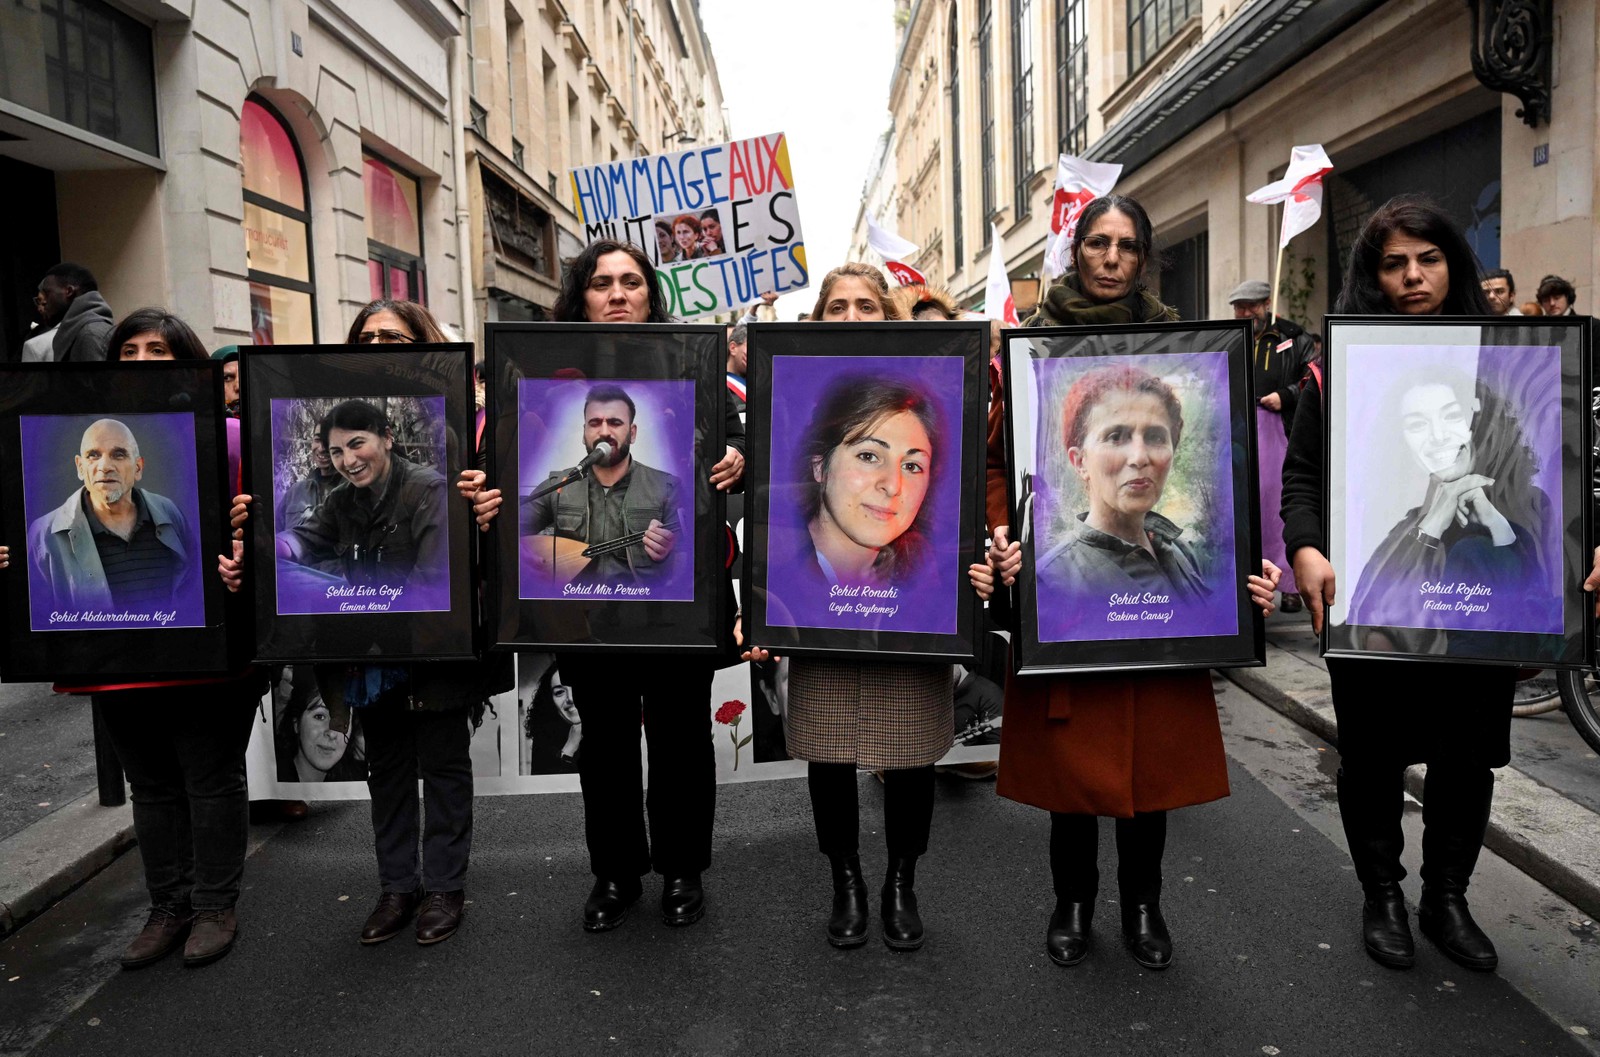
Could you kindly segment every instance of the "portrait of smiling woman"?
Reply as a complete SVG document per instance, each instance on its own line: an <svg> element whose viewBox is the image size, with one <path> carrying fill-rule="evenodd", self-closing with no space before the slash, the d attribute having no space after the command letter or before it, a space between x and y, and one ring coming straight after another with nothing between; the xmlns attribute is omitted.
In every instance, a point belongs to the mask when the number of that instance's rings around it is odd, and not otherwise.
<svg viewBox="0 0 1600 1057"><path fill-rule="evenodd" d="M830 584L884 586L913 574L926 548L931 511L926 503L934 470L934 439L938 434L931 398L907 384L847 375L837 380L821 397L801 447L801 477L805 520L811 543L810 553L800 558Z"/></svg>

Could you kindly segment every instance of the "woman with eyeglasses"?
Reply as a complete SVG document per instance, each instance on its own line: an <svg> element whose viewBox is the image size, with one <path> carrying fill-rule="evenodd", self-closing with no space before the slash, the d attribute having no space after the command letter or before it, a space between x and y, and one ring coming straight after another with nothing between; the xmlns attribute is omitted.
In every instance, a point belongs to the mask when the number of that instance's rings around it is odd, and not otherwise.
<svg viewBox="0 0 1600 1057"><path fill-rule="evenodd" d="M1089 954L1091 921L1098 897L1099 816L1115 818L1122 939L1136 963L1158 971L1170 965L1173 943L1159 903L1168 811L1229 796L1226 759L1209 671L1012 677L1008 678L997 793L1051 812L1049 858L1056 902L1047 927L1046 952L1056 965L1074 966ZM1046 296L1026 327L1084 324L1107 325L1176 321L1178 315L1146 288L1146 275L1153 252L1153 231L1145 210L1131 198L1110 194L1093 200L1080 217L1071 270ZM998 369L991 363L992 400L989 417L987 507L993 545L989 558L1003 583L1013 584L1021 565L1021 542L1015 540L1007 498L1004 437L1006 396ZM1101 532L1093 542L1119 554L1118 561L1158 563L1162 546L1169 546L1147 521L1126 540ZM1106 442L1129 432L1119 419L1140 409L1136 399L1108 405L1084 429ZM1280 570L1264 561L1261 576L1248 576L1247 588L1256 604L1269 613ZM1150 409L1159 418L1159 400Z"/></svg>
<svg viewBox="0 0 1600 1057"><path fill-rule="evenodd" d="M472 731L480 725L490 695L512 688L508 657L484 662L445 662L422 665L316 665L317 686L330 710L357 709L366 744L373 831L381 893L359 936L363 945L377 944L397 936L414 916L416 943L429 946L453 936L464 916L464 884L472 842L474 785L470 749ZM377 464L390 465L388 424L373 418L371 406L353 400L335 409L323 424L324 440L357 438L369 441L371 470L356 470L361 458L345 456L344 477L327 501L337 507L336 497L380 488ZM439 343L449 340L425 307L410 301L379 300L366 305L357 315L347 338L351 344ZM236 496L232 524L239 531L248 519L251 496ZM407 517L418 504L408 501L394 514ZM339 418L341 407L358 417ZM416 790L419 778L422 786L421 811Z"/></svg>

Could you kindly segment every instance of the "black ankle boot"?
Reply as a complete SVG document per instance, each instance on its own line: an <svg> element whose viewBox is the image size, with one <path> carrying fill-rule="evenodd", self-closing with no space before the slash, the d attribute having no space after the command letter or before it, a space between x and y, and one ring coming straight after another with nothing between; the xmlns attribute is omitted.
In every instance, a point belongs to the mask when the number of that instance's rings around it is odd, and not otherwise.
<svg viewBox="0 0 1600 1057"><path fill-rule="evenodd" d="M845 856L829 856L833 881L833 896L832 909L827 928L828 943L837 948L846 949L859 947L867 941L868 894L858 854Z"/></svg>
<svg viewBox="0 0 1600 1057"><path fill-rule="evenodd" d="M1123 903L1121 910L1123 937L1126 945L1137 963L1150 970L1163 970L1171 964L1172 946L1170 934L1157 902L1138 904Z"/></svg>
<svg viewBox="0 0 1600 1057"><path fill-rule="evenodd" d="M1399 885L1391 883L1374 887L1366 892L1363 910L1363 938L1366 951L1372 959L1390 968L1409 969L1415 964L1414 942L1408 923L1404 897Z"/></svg>
<svg viewBox="0 0 1600 1057"><path fill-rule="evenodd" d="M1493 943L1472 918L1463 892L1431 890L1425 887L1419 905L1418 920L1421 931L1455 962L1471 970L1488 972L1497 969L1498 957Z"/></svg>
<svg viewBox="0 0 1600 1057"><path fill-rule="evenodd" d="M1089 940L1089 928L1093 910L1093 902L1072 902L1058 898L1055 908L1049 920L1047 935L1047 953L1053 962L1062 966L1073 966L1082 961L1088 952Z"/></svg>
<svg viewBox="0 0 1600 1057"><path fill-rule="evenodd" d="M915 951L924 944L924 931L914 890L916 857L891 856L886 880L881 893L881 917L885 943L891 949L897 951Z"/></svg>

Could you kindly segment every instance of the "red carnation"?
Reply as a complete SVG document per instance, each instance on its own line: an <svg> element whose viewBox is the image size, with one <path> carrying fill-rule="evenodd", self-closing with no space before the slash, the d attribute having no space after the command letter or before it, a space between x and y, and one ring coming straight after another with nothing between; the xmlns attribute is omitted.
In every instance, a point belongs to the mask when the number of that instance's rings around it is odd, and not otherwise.
<svg viewBox="0 0 1600 1057"><path fill-rule="evenodd" d="M719 706L714 716L716 722L726 725L731 725L738 721L748 706L745 702L737 700L729 700Z"/></svg>

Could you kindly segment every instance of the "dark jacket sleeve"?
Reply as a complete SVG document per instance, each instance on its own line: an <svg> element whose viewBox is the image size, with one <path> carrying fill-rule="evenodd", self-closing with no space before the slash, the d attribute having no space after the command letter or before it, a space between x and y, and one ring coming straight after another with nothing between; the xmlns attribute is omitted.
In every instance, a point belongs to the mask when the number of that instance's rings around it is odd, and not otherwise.
<svg viewBox="0 0 1600 1057"><path fill-rule="evenodd" d="M1011 514L1007 500L1007 472L1004 443L1005 395L1000 373L991 363L990 370L992 393L987 425L986 452L986 479L985 500L988 525L991 532L997 527L1010 524ZM1013 530L1010 537L1015 540L1020 533Z"/></svg>
<svg viewBox="0 0 1600 1057"><path fill-rule="evenodd" d="M1324 455L1323 432L1323 398L1321 388L1315 376L1308 376L1294 415L1284 464L1281 514L1283 522L1286 553L1292 564L1296 552L1302 547L1312 547L1326 554L1323 530Z"/></svg>
<svg viewBox="0 0 1600 1057"><path fill-rule="evenodd" d="M746 436L746 426L732 400L728 400L724 402L726 407L725 422L725 444L734 448L743 456L747 455ZM739 487L734 490L742 490L742 478Z"/></svg>
<svg viewBox="0 0 1600 1057"><path fill-rule="evenodd" d="M1293 344L1285 359L1285 368L1282 378L1283 384L1277 391L1281 401L1281 413L1287 420L1292 419L1301 396L1300 382L1304 378L1315 355L1310 335L1302 332L1293 339Z"/></svg>

